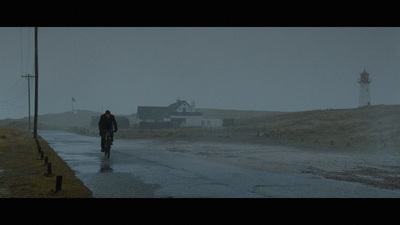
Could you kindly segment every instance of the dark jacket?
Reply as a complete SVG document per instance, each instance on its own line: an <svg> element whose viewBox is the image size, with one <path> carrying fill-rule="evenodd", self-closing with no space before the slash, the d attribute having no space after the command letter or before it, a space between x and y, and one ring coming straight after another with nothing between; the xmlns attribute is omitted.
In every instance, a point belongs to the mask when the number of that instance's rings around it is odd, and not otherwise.
<svg viewBox="0 0 400 225"><path fill-rule="evenodd" d="M118 130L118 126L116 121L114 115L111 114L109 118L106 117L105 114L102 114L101 116L98 124L100 132L102 130L113 130L117 131Z"/></svg>

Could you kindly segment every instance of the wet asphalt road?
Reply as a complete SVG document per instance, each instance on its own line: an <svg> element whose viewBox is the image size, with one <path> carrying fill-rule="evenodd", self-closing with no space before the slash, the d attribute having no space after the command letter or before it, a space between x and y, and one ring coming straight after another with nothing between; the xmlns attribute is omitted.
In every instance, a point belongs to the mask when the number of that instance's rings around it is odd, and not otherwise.
<svg viewBox="0 0 400 225"><path fill-rule="evenodd" d="M79 179L92 191L95 198L396 198L400 197L400 191L386 190L372 187L357 183L326 179L319 176L308 174L274 173L256 170L226 163L217 163L204 156L178 151L174 151L153 140L126 140L116 139L112 147L110 159L106 159L100 151L100 137L89 137L62 131L39 130L38 134L49 143L54 150L74 171Z"/></svg>

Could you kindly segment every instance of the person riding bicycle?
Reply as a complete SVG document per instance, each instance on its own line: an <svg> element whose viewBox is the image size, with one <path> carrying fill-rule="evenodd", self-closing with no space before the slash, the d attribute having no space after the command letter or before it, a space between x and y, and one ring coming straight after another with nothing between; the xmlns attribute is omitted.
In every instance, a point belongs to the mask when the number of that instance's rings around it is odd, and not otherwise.
<svg viewBox="0 0 400 225"><path fill-rule="evenodd" d="M112 115L108 109L107 111L106 109L105 114L102 114L98 123L99 129L99 134L101 137L101 152L104 152L105 138L105 130L114 130L111 133L111 142L113 142L113 132L116 132L117 132L118 128L117 122L116 121L114 115Z"/></svg>

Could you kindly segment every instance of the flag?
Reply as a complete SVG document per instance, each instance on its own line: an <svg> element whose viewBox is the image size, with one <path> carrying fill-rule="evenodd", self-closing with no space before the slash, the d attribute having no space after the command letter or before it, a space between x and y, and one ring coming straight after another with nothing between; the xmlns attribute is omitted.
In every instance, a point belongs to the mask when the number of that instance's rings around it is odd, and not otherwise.
<svg viewBox="0 0 400 225"><path fill-rule="evenodd" d="M72 97L72 102L76 102L75 98Z"/></svg>

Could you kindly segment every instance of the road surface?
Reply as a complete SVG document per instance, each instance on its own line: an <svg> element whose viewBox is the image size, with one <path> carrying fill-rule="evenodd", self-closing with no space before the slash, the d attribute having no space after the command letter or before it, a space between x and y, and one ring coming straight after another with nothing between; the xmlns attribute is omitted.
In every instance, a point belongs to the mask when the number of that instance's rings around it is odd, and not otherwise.
<svg viewBox="0 0 400 225"><path fill-rule="evenodd" d="M382 189L355 182L350 182L328 179L314 174L304 173L289 169L277 169L273 170L257 169L250 160L258 160L249 156L253 155L257 157L256 152L284 152L300 151L291 147L248 145L250 144L204 143L183 141L129 140L115 139L112 147L110 159L106 159L100 151L100 137L89 137L63 131L38 130L38 133L71 168L79 179L92 191L95 198L396 198L400 197L400 190L394 190ZM237 162L243 160L247 163L232 163L228 160L221 160L221 152L233 149L237 152L243 152L234 156ZM234 157L230 154L223 154L223 158Z"/></svg>

